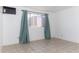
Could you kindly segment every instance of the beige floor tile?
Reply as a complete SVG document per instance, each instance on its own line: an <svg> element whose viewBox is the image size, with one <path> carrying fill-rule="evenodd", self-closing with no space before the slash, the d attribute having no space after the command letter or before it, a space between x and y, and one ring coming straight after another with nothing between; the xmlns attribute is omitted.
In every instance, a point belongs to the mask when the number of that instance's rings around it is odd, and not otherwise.
<svg viewBox="0 0 79 59"><path fill-rule="evenodd" d="M40 40L31 42L27 44L19 44L7 46L2 47L2 52L5 53L79 53L79 44L77 43L69 42L64 40L58 39L54 39L56 38L49 40Z"/></svg>

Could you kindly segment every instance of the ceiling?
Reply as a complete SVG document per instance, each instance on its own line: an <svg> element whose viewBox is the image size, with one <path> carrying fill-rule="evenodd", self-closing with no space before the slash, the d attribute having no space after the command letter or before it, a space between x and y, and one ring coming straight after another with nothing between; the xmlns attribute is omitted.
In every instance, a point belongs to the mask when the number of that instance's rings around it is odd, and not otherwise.
<svg viewBox="0 0 79 59"><path fill-rule="evenodd" d="M73 7L71 6L26 6L33 9L45 11L50 12L56 12L69 8Z"/></svg>

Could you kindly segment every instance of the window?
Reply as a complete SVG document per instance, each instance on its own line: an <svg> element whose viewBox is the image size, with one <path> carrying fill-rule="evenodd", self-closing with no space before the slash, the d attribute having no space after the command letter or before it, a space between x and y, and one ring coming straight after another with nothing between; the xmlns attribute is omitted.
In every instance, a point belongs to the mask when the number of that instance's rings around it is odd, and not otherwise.
<svg viewBox="0 0 79 59"><path fill-rule="evenodd" d="M44 14L32 13L29 12L28 15L28 20L29 26L34 27L44 27L45 22L45 18Z"/></svg>

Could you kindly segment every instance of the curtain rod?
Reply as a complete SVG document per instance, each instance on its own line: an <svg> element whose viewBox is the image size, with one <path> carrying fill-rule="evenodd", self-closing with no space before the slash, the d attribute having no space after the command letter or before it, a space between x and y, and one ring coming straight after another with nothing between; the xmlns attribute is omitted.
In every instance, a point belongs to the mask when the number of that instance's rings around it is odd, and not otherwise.
<svg viewBox="0 0 79 59"><path fill-rule="evenodd" d="M25 10L26 11L33 13L43 14L47 14L49 13L45 13L37 12ZM21 11L23 11L22 9Z"/></svg>

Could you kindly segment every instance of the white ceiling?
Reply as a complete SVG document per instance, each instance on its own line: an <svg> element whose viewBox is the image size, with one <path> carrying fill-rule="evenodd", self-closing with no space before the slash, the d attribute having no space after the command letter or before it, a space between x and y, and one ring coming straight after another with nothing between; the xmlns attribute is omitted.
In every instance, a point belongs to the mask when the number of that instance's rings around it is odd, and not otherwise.
<svg viewBox="0 0 79 59"><path fill-rule="evenodd" d="M69 8L73 7L71 6L26 6L33 9L35 9L44 11L51 12L56 12Z"/></svg>

